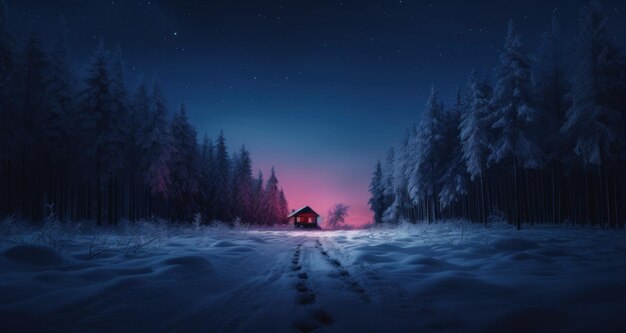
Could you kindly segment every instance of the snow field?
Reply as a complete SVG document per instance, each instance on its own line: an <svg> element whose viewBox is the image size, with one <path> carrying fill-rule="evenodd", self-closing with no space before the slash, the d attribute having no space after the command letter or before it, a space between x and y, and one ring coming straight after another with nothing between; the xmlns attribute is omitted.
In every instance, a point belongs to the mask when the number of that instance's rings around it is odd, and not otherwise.
<svg viewBox="0 0 626 333"><path fill-rule="evenodd" d="M66 236L52 235L53 242L41 242L36 230L29 230L20 235L4 235L0 240L0 329L4 332L58 331L69 332L87 331L232 332L547 332L623 332L626 326L622 313L626 300L626 247L624 231L549 227L534 227L520 231L505 225L495 225L489 228L456 222L428 225L401 225L397 227L339 231L297 231L289 229L231 229L223 227L169 228L162 226L139 226L125 230L89 230Z"/></svg>

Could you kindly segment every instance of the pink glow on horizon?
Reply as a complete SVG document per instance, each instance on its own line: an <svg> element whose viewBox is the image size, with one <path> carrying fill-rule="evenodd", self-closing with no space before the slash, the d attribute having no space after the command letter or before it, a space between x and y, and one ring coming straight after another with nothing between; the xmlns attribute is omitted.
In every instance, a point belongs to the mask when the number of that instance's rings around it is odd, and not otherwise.
<svg viewBox="0 0 626 333"><path fill-rule="evenodd" d="M368 223L372 220L372 214L367 205L369 194L365 186L346 186L346 184L338 184L335 179L342 176L339 174L329 174L313 167L298 167L293 169L283 166L277 173L279 184L284 190L288 200L290 209L298 209L307 205L321 215L320 223L324 226L327 213L336 203L343 203L350 206L349 215L346 220L346 224L353 226L362 226Z"/></svg>

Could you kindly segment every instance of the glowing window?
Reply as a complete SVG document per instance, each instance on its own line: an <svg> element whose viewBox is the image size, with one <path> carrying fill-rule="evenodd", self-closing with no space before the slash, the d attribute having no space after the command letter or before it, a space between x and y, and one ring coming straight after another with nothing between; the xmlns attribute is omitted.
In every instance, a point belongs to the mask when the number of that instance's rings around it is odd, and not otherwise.
<svg viewBox="0 0 626 333"><path fill-rule="evenodd" d="M311 217L309 217L308 220L309 223L312 223L313 222L313 218Z"/></svg>
<svg viewBox="0 0 626 333"><path fill-rule="evenodd" d="M300 217L296 217L296 222L300 222Z"/></svg>

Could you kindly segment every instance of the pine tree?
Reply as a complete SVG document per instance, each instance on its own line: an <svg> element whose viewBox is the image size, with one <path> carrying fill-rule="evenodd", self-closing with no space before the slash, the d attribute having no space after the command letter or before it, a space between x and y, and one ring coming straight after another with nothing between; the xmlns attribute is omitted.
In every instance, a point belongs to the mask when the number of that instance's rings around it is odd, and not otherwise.
<svg viewBox="0 0 626 333"><path fill-rule="evenodd" d="M51 122L53 116L51 112L49 95L47 86L49 65L40 41L36 34L32 33L27 41L17 64L16 73L17 102L20 112L19 127L24 130L27 137L24 143L33 146L38 146L48 144L44 138L49 137L49 133L44 133L52 129L42 126Z"/></svg>
<svg viewBox="0 0 626 333"><path fill-rule="evenodd" d="M231 187L230 161L223 133L221 131L217 141L215 160L215 177L214 181L215 187L215 205L216 219L223 221L229 221L232 215L231 200L232 196Z"/></svg>
<svg viewBox="0 0 626 333"><path fill-rule="evenodd" d="M110 88L113 101L112 108L111 120L116 131L116 135L112 137L115 146L119 148L116 158L109 161L109 163L116 164L114 168L121 171L125 168L127 153L132 147L126 144L129 140L130 132L133 130L129 127L130 121L128 94L125 83L123 63L121 47L118 45L112 55L110 62L111 83ZM119 189L121 181L122 172L118 172L108 179L108 215L110 224L116 224L120 215L120 200Z"/></svg>
<svg viewBox="0 0 626 333"><path fill-rule="evenodd" d="M495 163L508 159L513 160L515 165L520 165L527 168L538 168L541 164L541 152L530 134L530 126L536 123L536 112L532 105L532 92L530 78L530 62L527 55L521 46L520 36L515 33L513 22L510 21L503 53L500 57L500 64L496 70L496 82L491 103L493 109L492 126L496 131L496 139L492 147L492 151L489 159Z"/></svg>
<svg viewBox="0 0 626 333"><path fill-rule="evenodd" d="M168 190L168 198L172 200L176 219L181 220L190 219L197 211L195 196L198 192L198 172L197 168L198 162L198 149L195 130L189 123L187 118L185 105L181 103L179 110L173 117L170 126L170 133L171 147L169 162L170 179L171 183Z"/></svg>
<svg viewBox="0 0 626 333"><path fill-rule="evenodd" d="M109 180L117 171L118 163L114 163L119 157L121 149L118 145L120 134L114 115L114 102L111 90L111 75L108 62L108 53L101 41L96 49L88 67L88 73L85 81L79 106L80 112L78 122L82 127L78 129L86 145L86 156L95 171L96 193L97 210L96 215L98 225L101 225L105 216L105 190L104 185L108 184Z"/></svg>
<svg viewBox="0 0 626 333"><path fill-rule="evenodd" d="M167 102L161 90L159 81L155 79L152 84L152 89L148 121L148 125L145 126L145 132L139 139L141 146L143 160L141 170L145 170L144 179L149 188L152 195L156 195L166 199L168 195L168 189L172 181L170 175L169 162L172 150L169 125L167 115Z"/></svg>
<svg viewBox="0 0 626 333"><path fill-rule="evenodd" d="M282 188L281 188L279 192L279 207L278 222L282 224L287 224L288 222L289 209L288 200L287 202L286 196Z"/></svg>
<svg viewBox="0 0 626 333"><path fill-rule="evenodd" d="M70 175L80 174L80 166L71 163L72 158L80 153L76 143L79 139L74 130L77 126L76 121L77 102L76 97L77 92L75 72L70 64L69 55L69 48L67 40L68 30L64 18L60 17L58 21L58 29L48 59L47 87L50 98L50 108L51 120L48 126L51 128L49 139L52 151L50 173L55 175L50 177L51 186L50 202L57 203L57 213L62 217L72 211L73 206L67 197L71 195L71 189L75 180Z"/></svg>
<svg viewBox="0 0 626 333"><path fill-rule="evenodd" d="M550 169L551 204L552 218L553 222L560 222L560 205L561 199L558 195L558 189L562 172L562 162L568 149L562 147L571 147L572 143L567 141L560 133L560 129L564 122L566 111L568 107L568 99L569 89L565 70L561 40L560 26L556 16L552 16L551 29L542 35L541 42L536 59L533 77L534 91L539 117L538 123L542 124L537 130L543 132L538 135L543 138L540 142L540 146L545 154L546 161Z"/></svg>
<svg viewBox="0 0 626 333"><path fill-rule="evenodd" d="M485 80L480 78L477 71L473 71L470 76L468 82L468 97L461 110L460 135L463 158L472 181L481 176L485 168L489 151L489 132L487 119L490 115L490 109L491 89Z"/></svg>
<svg viewBox="0 0 626 333"><path fill-rule="evenodd" d="M395 200L395 196L396 192L394 175L396 171L396 155L395 150L393 147L388 150L387 155L383 169L383 178L382 182L384 201L383 210L382 208L384 218L384 212L392 205Z"/></svg>
<svg viewBox="0 0 626 333"><path fill-rule="evenodd" d="M266 219L267 209L264 188L264 183L263 174L261 170L259 170L257 178L254 180L253 193L253 201L254 207L253 214L254 218L253 222L259 224L266 224Z"/></svg>
<svg viewBox="0 0 626 333"><path fill-rule="evenodd" d="M510 21L503 51L500 57L500 63L496 70L496 79L491 106L494 110L492 126L495 130L495 140L492 145L489 160L497 163L508 160L512 164L514 183L514 196L513 219L518 228L521 228L520 216L518 199L520 195L518 183L519 173L519 167L528 168L537 168L541 166L541 152L531 134L531 127L536 121L536 113L532 105L532 88L530 78L530 61L521 44L520 36L515 33L513 22Z"/></svg>
<svg viewBox="0 0 626 333"><path fill-rule="evenodd" d="M440 163L442 172L438 181L440 182L439 201L441 209L447 208L452 204L459 201L461 197L467 194L467 182L468 176L463 158L459 127L461 122L461 114L464 102L460 92L458 92L456 102L452 108L443 112L441 119L442 123L441 128L443 139L441 149L442 152L449 152L446 154L442 154Z"/></svg>
<svg viewBox="0 0 626 333"><path fill-rule="evenodd" d="M433 222L438 216L439 199L438 174L441 169L442 146L444 142L442 123L443 106L438 97L437 91L433 86L420 122L415 139L415 159L411 164L411 168L408 181L408 186L410 197L414 204L419 203L424 197L428 202L428 218L429 222Z"/></svg>
<svg viewBox="0 0 626 333"><path fill-rule="evenodd" d="M275 169L272 167L271 171L270 176L267 181L265 191L265 198L267 207L267 215L268 219L267 224L272 225L280 222L284 217L281 216L280 189L278 184L278 180L275 173Z"/></svg>
<svg viewBox="0 0 626 333"><path fill-rule="evenodd" d="M214 185L212 181L213 177L214 153L214 148L211 139L205 134L201 148L199 172L200 172L200 190L201 198L200 202L204 216L207 221L210 221L213 217L214 212L212 210L211 211L215 193Z"/></svg>
<svg viewBox="0 0 626 333"><path fill-rule="evenodd" d="M573 144L574 159L588 169L597 169L597 180L588 185L586 172L581 176L585 178L585 190L589 194L585 196L586 212L595 211L595 217L588 213L586 218L599 223L614 225L618 222L617 216L613 217L611 206L618 207L616 194L612 201L609 189L611 181L608 174L614 168L619 166L618 161L624 158L624 141L626 137L626 81L623 74L624 68L622 54L610 43L606 30L607 20L602 6L594 1L582 8L580 22L580 31L574 56L575 71L572 78L572 104L567 112L566 119L561 131Z"/></svg>
<svg viewBox="0 0 626 333"><path fill-rule="evenodd" d="M485 78L481 79L477 71L473 71L470 75L467 88L468 94L467 99L461 108L461 117L459 127L460 144L462 156L466 166L466 169L472 181L478 180L480 188L480 214L482 222L486 224L485 207L485 193L483 175L486 165L490 144L488 118L491 112L490 105L491 95L492 91Z"/></svg>
<svg viewBox="0 0 626 333"><path fill-rule="evenodd" d="M241 149L238 157L235 162L233 178L234 204L235 204L234 211L235 215L246 222L251 223L253 218L253 208L254 206L252 201L253 189L252 168L252 164L249 153L244 146Z"/></svg>
<svg viewBox="0 0 626 333"><path fill-rule="evenodd" d="M382 215L384 211L385 200L384 193L383 174L381 165L380 161L378 161L370 183L369 190L371 196L369 200L370 209L374 212L374 223L379 224L382 222Z"/></svg>
<svg viewBox="0 0 626 333"><path fill-rule="evenodd" d="M73 148L73 139L72 130L75 125L75 112L76 104L75 97L76 93L74 73L69 64L69 47L67 41L68 30L64 18L61 17L58 24L59 30L53 45L49 60L49 71L47 81L48 90L52 98L50 105L53 120L50 125L54 128L55 136L54 141L58 144L54 151L59 152L57 159L64 161L68 156Z"/></svg>
<svg viewBox="0 0 626 333"><path fill-rule="evenodd" d="M412 171L411 166L413 164L415 153L414 149L415 145L416 128L412 127L411 129L406 131L405 135L399 148L394 150L393 147L388 153L385 169L386 176L385 181L385 195L388 200L387 202L388 206L383 214L383 222L388 223L400 221L407 218L413 221L413 216L410 216L411 199L409 193L408 185L410 172Z"/></svg>
<svg viewBox="0 0 626 333"><path fill-rule="evenodd" d="M623 83L614 75L619 75L619 54L609 41L606 30L607 21L602 6L598 3L593 1L581 11L580 28L574 59L576 69L572 78L572 104L566 115L566 120L561 131L574 141L574 152L583 164L593 166L598 166L612 157L613 153L612 149L622 130L621 115L618 107L620 103L613 104L611 100L613 93L619 92L618 88L614 86Z"/></svg>

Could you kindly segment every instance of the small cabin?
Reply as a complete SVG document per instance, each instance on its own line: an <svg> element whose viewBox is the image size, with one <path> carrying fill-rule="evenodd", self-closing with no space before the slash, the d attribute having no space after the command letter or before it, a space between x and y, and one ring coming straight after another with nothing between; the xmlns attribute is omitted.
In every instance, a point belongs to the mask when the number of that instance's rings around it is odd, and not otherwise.
<svg viewBox="0 0 626 333"><path fill-rule="evenodd" d="M293 223L295 227L318 228L318 219L320 215L318 214L312 209L308 206L303 207L297 210L292 210L292 213L288 217L290 222L294 222Z"/></svg>

